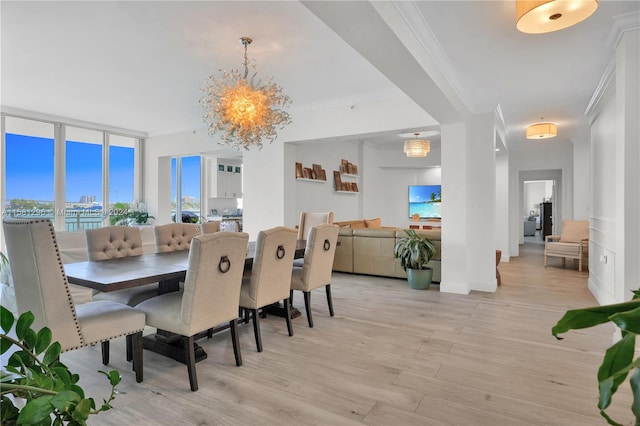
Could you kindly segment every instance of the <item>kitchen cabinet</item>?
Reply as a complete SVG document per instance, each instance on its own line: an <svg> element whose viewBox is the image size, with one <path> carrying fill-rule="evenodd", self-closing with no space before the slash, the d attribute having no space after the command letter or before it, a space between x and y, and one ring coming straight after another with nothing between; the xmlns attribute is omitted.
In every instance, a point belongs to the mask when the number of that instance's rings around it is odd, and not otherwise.
<svg viewBox="0 0 640 426"><path fill-rule="evenodd" d="M210 194L211 197L222 198L242 198L242 177L241 166L238 164L225 164L222 162L218 162L216 169L217 171L214 176L216 181L214 185L211 186L212 191Z"/></svg>

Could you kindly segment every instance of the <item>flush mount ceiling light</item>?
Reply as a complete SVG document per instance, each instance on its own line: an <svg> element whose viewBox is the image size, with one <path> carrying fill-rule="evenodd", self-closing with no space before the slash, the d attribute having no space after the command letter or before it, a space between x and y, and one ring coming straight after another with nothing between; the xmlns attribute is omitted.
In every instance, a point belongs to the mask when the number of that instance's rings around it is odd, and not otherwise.
<svg viewBox="0 0 640 426"><path fill-rule="evenodd" d="M404 152L407 157L426 157L430 150L430 141L426 139L419 139L420 133L414 133L415 139L410 139L404 142Z"/></svg>
<svg viewBox="0 0 640 426"><path fill-rule="evenodd" d="M220 133L222 141L237 148L241 147L247 150L254 145L261 150L263 139L271 143L277 138L277 129L281 129L291 123L290 115L282 109L291 104L291 99L284 93L282 87L272 82L271 77L255 82L256 72L248 80L248 66L247 47L253 40L248 37L243 37L238 40L244 47L243 73L235 68L228 72L222 69L222 78L217 78L213 75L208 78L206 86L202 91L206 94L199 100L205 111L204 120L208 127L209 135Z"/></svg>
<svg viewBox="0 0 640 426"><path fill-rule="evenodd" d="M538 122L540 123L535 123L527 127L526 132L526 139L542 139L551 138L557 136L557 128L556 124L547 122Z"/></svg>
<svg viewBox="0 0 640 426"><path fill-rule="evenodd" d="M566 28L576 24L584 20L593 14L598 6L598 0L543 0L539 1L525 0L516 0L516 15L517 27L521 32L535 34L552 32Z"/></svg>

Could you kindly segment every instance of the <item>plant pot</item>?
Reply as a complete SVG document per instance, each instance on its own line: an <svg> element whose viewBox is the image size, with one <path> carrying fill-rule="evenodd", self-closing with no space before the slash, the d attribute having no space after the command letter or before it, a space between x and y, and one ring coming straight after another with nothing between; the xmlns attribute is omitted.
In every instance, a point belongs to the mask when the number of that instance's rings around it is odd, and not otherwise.
<svg viewBox="0 0 640 426"><path fill-rule="evenodd" d="M432 281L433 269L428 267L423 267L423 269L413 269L407 268L406 272L407 274L407 279L411 288L413 289L424 290L429 289Z"/></svg>

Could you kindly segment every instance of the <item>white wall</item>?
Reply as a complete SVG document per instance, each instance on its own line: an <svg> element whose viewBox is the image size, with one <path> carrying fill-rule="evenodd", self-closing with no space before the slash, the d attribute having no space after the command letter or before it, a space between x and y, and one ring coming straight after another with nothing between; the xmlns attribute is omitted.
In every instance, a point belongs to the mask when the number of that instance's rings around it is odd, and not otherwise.
<svg viewBox="0 0 640 426"><path fill-rule="evenodd" d="M522 207L522 216L524 217L529 216L530 212L534 210L534 214L539 213L539 205L547 195L546 194L546 183L543 181L537 181L535 182L525 182L524 189L525 194L524 199L524 204Z"/></svg>
<svg viewBox="0 0 640 426"><path fill-rule="evenodd" d="M589 258L589 287L600 304L619 302L630 299L640 280L640 204L640 149L639 145L640 135L640 85L638 77L640 73L640 30L636 29L621 33L615 51L615 58L605 72L591 100L587 113L591 123L590 155L592 172L590 249Z"/></svg>

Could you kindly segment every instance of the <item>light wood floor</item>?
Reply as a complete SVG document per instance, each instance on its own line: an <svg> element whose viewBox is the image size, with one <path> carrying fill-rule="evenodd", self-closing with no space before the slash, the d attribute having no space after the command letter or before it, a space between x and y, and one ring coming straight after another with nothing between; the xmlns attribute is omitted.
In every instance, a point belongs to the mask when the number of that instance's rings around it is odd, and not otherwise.
<svg viewBox="0 0 640 426"><path fill-rule="evenodd" d="M500 266L502 285L496 293L474 292L467 296L439 293L436 286L426 291L410 290L406 281L336 273L332 284L336 317L329 317L323 290L312 293L315 328L308 328L304 316L294 320L295 336L288 337L284 320L272 316L262 322L264 353L257 353L251 326L239 327L244 365L236 368L229 336L226 332L199 341L210 357L196 365L200 390L191 393L185 366L146 350L144 356L144 383L137 384L124 355L124 343L121 338L112 343L111 367L120 370L123 378L112 410L89 419L92 425L335 425L352 424L385 425L605 425L598 413L596 373L604 351L611 342L613 327L605 326L568 333L562 342L554 339L549 330L567 309L597 304L587 289L587 272L579 273L570 261L562 268L559 259L546 269L542 265L542 245L524 244L520 257ZM63 354L62 361L80 374L84 389L100 403L109 388L96 370L103 369L98 346ZM631 425L631 396L626 383L614 398L613 417ZM74 289L79 300L88 298L86 290ZM302 297L296 293L295 306L303 307Z"/></svg>

